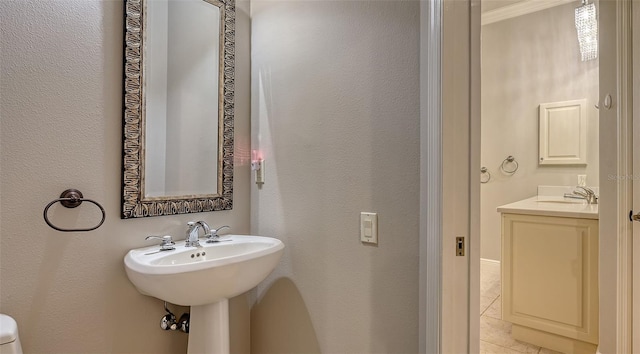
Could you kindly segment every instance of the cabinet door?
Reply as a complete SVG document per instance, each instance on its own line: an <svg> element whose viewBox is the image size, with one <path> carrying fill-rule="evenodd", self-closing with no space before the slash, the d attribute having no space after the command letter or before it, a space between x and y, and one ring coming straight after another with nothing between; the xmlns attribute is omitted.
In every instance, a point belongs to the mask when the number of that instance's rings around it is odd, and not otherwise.
<svg viewBox="0 0 640 354"><path fill-rule="evenodd" d="M539 108L539 165L586 165L587 161L586 157L587 141L587 111L586 99L570 101L549 103L541 104Z"/></svg>
<svg viewBox="0 0 640 354"><path fill-rule="evenodd" d="M503 214L502 269L503 319L516 324L595 344L598 342L598 220L507 214Z"/></svg>

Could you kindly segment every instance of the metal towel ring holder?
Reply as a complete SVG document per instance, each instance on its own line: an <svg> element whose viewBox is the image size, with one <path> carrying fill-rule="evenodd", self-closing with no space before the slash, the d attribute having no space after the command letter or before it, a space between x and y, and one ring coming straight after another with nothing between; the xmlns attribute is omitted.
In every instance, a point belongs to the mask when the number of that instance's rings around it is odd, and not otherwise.
<svg viewBox="0 0 640 354"><path fill-rule="evenodd" d="M513 156L509 155L505 160L504 159L500 167L503 172L510 175L514 174L518 169L519 166L518 163ZM512 164L512 168L508 168L510 164L511 166Z"/></svg>
<svg viewBox="0 0 640 354"><path fill-rule="evenodd" d="M104 222L106 218L106 214L104 208L96 201L89 199L85 199L80 191L75 189L66 189L60 196L60 198L54 200L45 206L43 213L44 219L48 226L58 231L65 232L85 232L94 230L100 227ZM54 204L58 202L65 207L70 208L75 208L81 205L84 201L92 203L98 207L102 213L102 219L96 226L89 228L67 229L58 227L52 224L48 217L48 209Z"/></svg>
<svg viewBox="0 0 640 354"><path fill-rule="evenodd" d="M482 167L480 171L481 173L480 182L483 184L487 183L490 181L491 177L491 175L486 167Z"/></svg>

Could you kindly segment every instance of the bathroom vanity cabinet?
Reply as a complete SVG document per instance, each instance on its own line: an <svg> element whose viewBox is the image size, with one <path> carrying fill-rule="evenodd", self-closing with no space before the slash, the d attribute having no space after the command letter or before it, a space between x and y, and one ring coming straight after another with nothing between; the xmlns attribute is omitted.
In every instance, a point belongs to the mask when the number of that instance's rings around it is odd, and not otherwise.
<svg viewBox="0 0 640 354"><path fill-rule="evenodd" d="M544 210L544 204L536 202L535 208L543 208L540 212L531 210L501 207L502 220L502 316L504 320L512 323L512 338L566 353L596 353L598 340L598 231L597 208L595 214L583 208L593 209L593 206L577 205L581 212L574 214L569 212L555 213ZM566 205L559 206L550 206L568 209Z"/></svg>

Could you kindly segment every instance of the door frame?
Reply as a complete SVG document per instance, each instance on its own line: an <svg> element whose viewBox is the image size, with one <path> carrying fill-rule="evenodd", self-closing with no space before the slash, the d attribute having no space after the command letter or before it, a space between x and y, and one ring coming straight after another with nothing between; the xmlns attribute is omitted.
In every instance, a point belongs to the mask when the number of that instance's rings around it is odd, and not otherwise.
<svg viewBox="0 0 640 354"><path fill-rule="evenodd" d="M640 225L636 224L633 227L633 236L636 242L632 242L632 280L631 298L633 312L631 321L632 333L631 331L632 340L631 347L633 353L640 353ZM632 187L635 192L633 198L634 212L640 211L640 103L640 90L635 90L632 92L633 98L633 151L636 151L633 157L633 181ZM640 73L640 26L633 27L632 62L632 69L634 73ZM632 22L637 24L640 23L640 6L632 6ZM633 87L640 87L640 75L635 74L633 78Z"/></svg>
<svg viewBox="0 0 640 354"><path fill-rule="evenodd" d="M419 353L441 353L442 303L442 226L442 181L441 166L442 162L441 107L441 53L442 31L442 0L420 0L420 176L419 256Z"/></svg>
<svg viewBox="0 0 640 354"><path fill-rule="evenodd" d="M600 192L602 197L599 206L600 227L599 268L599 292L600 314L599 325L600 329L599 348L600 353L632 353L632 347L632 272L632 225L627 215L632 208L633 195L632 178L627 178L633 174L632 109L633 98L632 93L632 0L601 0L599 4L599 48L600 56L599 114ZM611 95L611 105L607 107L605 100L606 95Z"/></svg>
<svg viewBox="0 0 640 354"><path fill-rule="evenodd" d="M420 7L421 21L421 105L420 120L421 124L420 257L420 353L466 352L478 353L479 333L479 218L470 211L479 209L479 189L476 174L469 171L479 171L480 124L479 120L480 74L480 7L477 0L423 0ZM600 328L613 328L614 338L600 338L602 353L632 353L632 235L627 213L631 209L632 187L629 179L606 183L610 177L608 171L615 171L618 177L632 174L632 35L632 0L600 0L599 20L614 21L616 42L600 41L600 50L615 53L615 75L607 78L611 87L600 88L601 103L608 90L613 99L612 110L600 109L600 189L603 197L600 207L600 279L614 279L613 287L600 289L600 308L615 308L615 316L600 317ZM456 235L467 238L467 254L463 257L453 257ZM612 161L613 169L603 168L603 161ZM612 136L601 138L607 130ZM616 143L605 145L603 141Z"/></svg>
<svg viewBox="0 0 640 354"><path fill-rule="evenodd" d="M479 170L479 136L471 133L480 130L480 87L479 76L480 58L479 45L480 11L479 0L421 0L420 5L421 24L420 117L421 164L420 171L420 289L419 349L421 353L473 353L479 351L479 318L470 321L469 313L479 313L479 228L471 228L471 222L479 222L479 217L471 212L479 207L480 186L469 182L477 180L477 174L470 172ZM465 237L465 256L455 256L456 237ZM477 290L478 296L469 297L470 289Z"/></svg>

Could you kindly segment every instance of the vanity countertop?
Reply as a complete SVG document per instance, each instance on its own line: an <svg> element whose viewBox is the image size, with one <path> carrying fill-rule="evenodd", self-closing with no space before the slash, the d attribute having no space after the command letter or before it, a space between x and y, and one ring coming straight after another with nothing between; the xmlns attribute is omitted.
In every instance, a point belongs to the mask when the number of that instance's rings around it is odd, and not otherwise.
<svg viewBox="0 0 640 354"><path fill-rule="evenodd" d="M498 207L497 211L501 213L521 214L547 216L563 217L587 219L599 219L598 212L598 204L590 205L585 201L577 200L568 200L568 198L548 196L536 196Z"/></svg>

